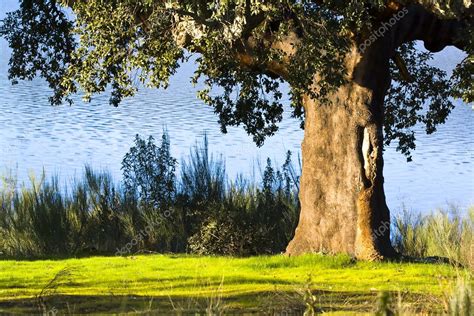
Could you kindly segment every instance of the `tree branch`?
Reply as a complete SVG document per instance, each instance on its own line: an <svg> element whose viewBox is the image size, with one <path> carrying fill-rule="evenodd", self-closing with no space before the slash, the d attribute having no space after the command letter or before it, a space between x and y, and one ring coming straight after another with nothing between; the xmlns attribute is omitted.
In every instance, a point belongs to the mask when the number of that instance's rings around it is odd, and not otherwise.
<svg viewBox="0 0 474 316"><path fill-rule="evenodd" d="M414 81L414 79L411 75L408 70L405 62L399 53L395 53L393 59L396 65L399 70L402 77L405 81L410 83Z"/></svg>
<svg viewBox="0 0 474 316"><path fill-rule="evenodd" d="M443 19L419 5L412 5L407 7L408 12L392 30L393 36L393 48L398 47L404 43L410 42L416 40L420 40L424 42L425 48L432 52L439 52L447 46L454 46L462 50L466 50L467 44L467 39L461 37L462 32L468 24L468 20L473 17L462 19Z"/></svg>

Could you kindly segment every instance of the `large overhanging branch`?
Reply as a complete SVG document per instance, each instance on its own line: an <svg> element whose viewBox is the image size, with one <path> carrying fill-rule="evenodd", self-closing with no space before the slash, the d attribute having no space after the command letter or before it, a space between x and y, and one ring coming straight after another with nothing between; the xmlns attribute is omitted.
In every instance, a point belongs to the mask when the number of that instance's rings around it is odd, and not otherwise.
<svg viewBox="0 0 474 316"><path fill-rule="evenodd" d="M387 6L395 7L399 6L420 5L426 10L440 17L448 18L461 17L472 17L474 9L471 4L471 0L459 0L455 1L449 0L435 0L437 1L429 0L396 0L392 1L389 1Z"/></svg>
<svg viewBox="0 0 474 316"><path fill-rule="evenodd" d="M462 19L444 19L426 9L420 5L411 5L407 7L408 12L403 18L401 22L396 25L392 31L393 37L393 46L395 48L405 43L417 40L423 41L426 49L433 52L437 52L448 46L454 46L462 50L466 50L468 40L461 35L472 20L472 16L467 16Z"/></svg>

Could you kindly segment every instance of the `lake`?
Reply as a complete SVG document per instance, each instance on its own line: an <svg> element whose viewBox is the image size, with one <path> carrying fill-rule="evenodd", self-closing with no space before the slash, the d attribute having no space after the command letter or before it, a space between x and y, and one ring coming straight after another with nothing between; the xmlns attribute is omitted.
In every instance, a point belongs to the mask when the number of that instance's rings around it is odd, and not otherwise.
<svg viewBox="0 0 474 316"><path fill-rule="evenodd" d="M0 134L0 171L5 172L12 169L20 181L27 181L30 172L37 174L44 169L47 174L56 174L65 180L81 174L85 163L97 169L109 169L116 179L120 179L120 164L123 156L132 144L135 134L160 138L163 128L167 129L170 136L173 155L179 159L187 156L190 148L207 133L212 152L225 158L228 173L232 179L239 173L260 178L260 167L264 165L267 156L281 165L287 150L291 150L297 158L303 134L298 122L287 113L276 135L268 139L263 147L257 148L250 137L240 128L230 128L228 134L223 135L220 131L216 116L211 109L196 98L198 88L191 85L190 80L194 67L192 61L182 66L167 90L141 89L135 98L125 100L117 109L108 105L108 95L96 96L91 103L83 104L77 96L75 105L54 107L47 102L50 91L45 83L39 79L12 86L7 77L9 51L4 40L0 40L0 123L2 127ZM457 101L455 109L446 123L434 135L425 135L422 130L418 133L417 148L413 155L413 162L407 164L406 159L392 147L386 148L384 170L386 193L389 206L393 211L399 211L404 207L415 212L425 212L452 204L465 208L474 204L474 112L470 106ZM449 71L463 56L454 49L448 49L437 55L435 64ZM17 6L17 0L2 0L0 4L0 19L8 12Z"/></svg>

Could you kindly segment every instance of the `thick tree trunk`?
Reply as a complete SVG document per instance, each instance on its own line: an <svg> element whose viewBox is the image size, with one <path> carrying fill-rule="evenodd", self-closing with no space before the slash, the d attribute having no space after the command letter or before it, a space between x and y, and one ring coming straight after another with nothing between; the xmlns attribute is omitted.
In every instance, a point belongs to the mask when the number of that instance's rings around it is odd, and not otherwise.
<svg viewBox="0 0 474 316"><path fill-rule="evenodd" d="M305 133L302 145L303 167L300 188L301 214L294 238L287 247L287 254L294 255L309 252L350 253L361 259L375 260L396 255L389 240L390 230L390 215L385 199L383 184L383 100L390 83L389 72L389 54L382 45L375 44L362 55L354 48L346 60L349 82L330 96L331 104L322 104L308 97L304 98L305 116Z"/></svg>

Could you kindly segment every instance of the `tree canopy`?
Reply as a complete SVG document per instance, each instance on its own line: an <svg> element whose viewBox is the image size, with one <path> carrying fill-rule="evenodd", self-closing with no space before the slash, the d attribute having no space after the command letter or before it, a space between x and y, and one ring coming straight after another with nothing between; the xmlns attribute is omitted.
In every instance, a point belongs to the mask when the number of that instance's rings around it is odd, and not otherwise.
<svg viewBox="0 0 474 316"><path fill-rule="evenodd" d="M399 141L399 150L408 155L415 146L412 126L423 122L428 133L434 132L437 125L445 121L453 107L451 97L461 98L467 102L473 102L474 44L473 9L469 1L452 1L318 0L314 1L252 0L217 0L211 1L153 0L22 0L19 10L9 13L0 26L0 34L6 38L13 49L9 75L13 82L41 75L53 90L52 103L72 102L70 95L81 91L87 101L95 94L111 89L110 103L117 106L123 98L133 96L140 85L166 87L170 78L177 70L181 62L196 53L197 67L192 82L202 80L205 87L197 94L217 112L223 133L230 126L242 125L258 145L277 131L283 110L280 86L283 81L289 83L294 116L303 119L302 97L306 95L324 102L327 95L349 79L343 66L345 54L375 36L379 37L376 31L404 8L409 12L381 35L393 37L393 55L391 61L391 85L385 101L385 142ZM455 69L451 77L429 63L435 53L447 45L453 45L465 51L467 56ZM409 22L429 15L432 22L430 35ZM420 51L414 40L423 40L428 51Z"/></svg>

